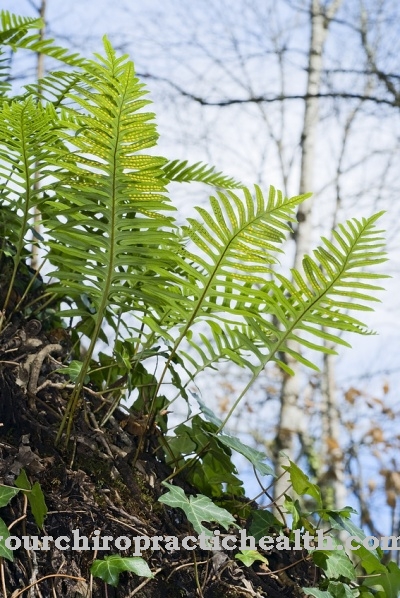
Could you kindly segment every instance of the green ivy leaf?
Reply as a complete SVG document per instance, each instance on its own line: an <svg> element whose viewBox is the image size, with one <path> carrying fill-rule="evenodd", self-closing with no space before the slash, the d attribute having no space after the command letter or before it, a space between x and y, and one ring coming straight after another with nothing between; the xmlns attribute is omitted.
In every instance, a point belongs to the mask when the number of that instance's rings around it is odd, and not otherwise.
<svg viewBox="0 0 400 598"><path fill-rule="evenodd" d="M19 489L30 491L31 489L31 485L29 481L26 473L24 469L21 469L19 476L16 478L15 482L15 486Z"/></svg>
<svg viewBox="0 0 400 598"><path fill-rule="evenodd" d="M367 573L372 577L364 579L364 584L373 589L375 598L397 598L400 594L400 569L394 561L390 562L387 567L381 564L379 565L384 568L384 571L379 571L370 566L370 562L363 560L361 562Z"/></svg>
<svg viewBox="0 0 400 598"><path fill-rule="evenodd" d="M179 460L179 456L196 454L200 456L199 467L192 467L189 472L189 480L201 493L214 497L221 497L225 492L235 495L245 495L241 480L237 476L237 470L231 458L231 449L219 442L219 436L215 434L217 426L197 415L192 418L191 427L181 423L175 430L175 436L166 438L172 454Z"/></svg>
<svg viewBox="0 0 400 598"><path fill-rule="evenodd" d="M252 514L252 519L251 524L249 528L249 532L254 538L257 543L263 536L267 535L268 530L271 528L275 528L280 529L283 527L283 523L278 520L271 512L267 511L254 511Z"/></svg>
<svg viewBox="0 0 400 598"><path fill-rule="evenodd" d="M328 585L328 590L334 598L353 598L359 595L358 589L352 590L347 584L339 582L330 582Z"/></svg>
<svg viewBox="0 0 400 598"><path fill-rule="evenodd" d="M302 519L302 514L300 504L298 500L293 501L291 497L285 495L284 507L290 515L291 514L293 519L292 524L292 529L298 529L300 526L300 522Z"/></svg>
<svg viewBox="0 0 400 598"><path fill-rule="evenodd" d="M222 426L223 424L222 420L215 415L213 411L209 408L207 406L201 399L198 394L192 391L190 391L190 393L196 400L199 405L201 411L208 421L215 425L218 428Z"/></svg>
<svg viewBox="0 0 400 598"><path fill-rule="evenodd" d="M313 512L318 515L325 520L328 520L329 517L338 516L345 519L349 519L353 513L357 515L357 511L349 506L343 507L345 508L335 510L331 509L318 509Z"/></svg>
<svg viewBox="0 0 400 598"><path fill-rule="evenodd" d="M10 535L8 528L4 521L0 518L0 557L6 558L7 559L11 561L13 561L13 551L10 549L6 547L5 542L6 540Z"/></svg>
<svg viewBox="0 0 400 598"><path fill-rule="evenodd" d="M268 458L266 454L246 445L236 437L225 434L214 434L218 441L247 458L257 471L262 475L270 475L275 477L273 469L268 465L262 462Z"/></svg>
<svg viewBox="0 0 400 598"><path fill-rule="evenodd" d="M302 588L305 594L317 598L354 598L360 595L360 592L356 588L352 590L348 585L340 582L329 582L327 591L314 588ZM373 598L371 594L362 594L366 598Z"/></svg>
<svg viewBox="0 0 400 598"><path fill-rule="evenodd" d="M202 525L202 522L215 522L222 525L226 531L230 525L234 525L238 527L232 515L225 509L223 509L214 504L208 497L201 495L187 497L181 488L173 486L166 482L162 482L170 491L160 497L159 501L174 508L181 508L184 512L198 534L204 533L206 536L211 537L213 536L212 532Z"/></svg>
<svg viewBox="0 0 400 598"><path fill-rule="evenodd" d="M77 360L72 360L68 366L63 368L58 368L53 372L61 373L65 375L69 375L72 382L76 382L82 369L83 363ZM89 376L86 376L84 382L86 385L90 380Z"/></svg>
<svg viewBox="0 0 400 598"><path fill-rule="evenodd" d="M39 528L43 528L44 521L48 511L40 484L36 481L32 487L26 475L26 471L22 469L14 484L20 489L25 492L36 524Z"/></svg>
<svg viewBox="0 0 400 598"><path fill-rule="evenodd" d="M243 550L235 555L235 558L243 562L244 565L248 567L252 565L254 562L259 561L266 563L268 566L269 562L268 559L262 555L256 550Z"/></svg>
<svg viewBox="0 0 400 598"><path fill-rule="evenodd" d="M8 486L0 486L0 507L2 507L6 506L19 491L19 488L16 488Z"/></svg>
<svg viewBox="0 0 400 598"><path fill-rule="evenodd" d="M324 570L328 578L333 579L337 579L342 576L352 581L356 580L356 576L353 564L347 555L343 550L330 550L325 551L316 550L312 552L312 558L316 565Z"/></svg>
<svg viewBox="0 0 400 598"><path fill-rule="evenodd" d="M103 560L97 560L93 562L90 571L94 577L99 577L108 584L115 587L118 586L120 573L127 571L134 573L141 577L146 577L150 578L154 576L145 560L140 557L122 557L119 555L106 556Z"/></svg>
<svg viewBox="0 0 400 598"><path fill-rule="evenodd" d="M366 537L364 531L349 519L345 518L344 519L339 515L331 512L329 519L332 528L334 529L347 531L351 536L358 537L361 543ZM378 551L374 549L373 550L366 548L360 543L358 548L355 552L360 559L363 566L368 563L370 567L380 568L383 572L385 570L385 566L380 563L380 557ZM353 545L357 544L355 540L353 540Z"/></svg>
<svg viewBox="0 0 400 598"><path fill-rule="evenodd" d="M294 463L291 460L289 466L283 466L283 469L289 473L290 478L294 491L301 496L306 494L312 496L316 501L319 507L322 507L322 503L320 490L317 485L312 483L306 474Z"/></svg>
<svg viewBox="0 0 400 598"><path fill-rule="evenodd" d="M33 516L38 527L42 529L43 527L44 521L48 511L45 501L44 495L40 485L38 482L35 482L30 493L28 495L28 499Z"/></svg>
<svg viewBox="0 0 400 598"><path fill-rule="evenodd" d="M305 594L309 596L313 596L316 598L334 598L334 596L330 593L332 592L320 590L316 588L305 588L303 587L302 589Z"/></svg>

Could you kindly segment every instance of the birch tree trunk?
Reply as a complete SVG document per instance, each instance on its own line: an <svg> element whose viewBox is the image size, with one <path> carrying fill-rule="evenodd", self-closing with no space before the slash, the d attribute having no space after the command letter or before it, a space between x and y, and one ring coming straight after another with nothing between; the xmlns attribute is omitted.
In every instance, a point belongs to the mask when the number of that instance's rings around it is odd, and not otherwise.
<svg viewBox="0 0 400 598"><path fill-rule="evenodd" d="M43 22L43 26L40 30L40 41L44 40L45 32L45 21L47 4L47 0L41 0L39 11L39 15ZM44 54L37 52L36 77L38 82L44 77ZM38 270L39 266L39 261L38 248L33 238L32 247L31 267L35 270ZM41 226L41 214L37 207L35 207L33 227L34 233L40 234ZM40 184L38 180L35 184L35 189L39 190Z"/></svg>
<svg viewBox="0 0 400 598"><path fill-rule="evenodd" d="M344 460L344 456L340 441L340 420L337 402L335 384L335 355L324 355L321 392L322 396L322 406L321 410L322 424L322 441L323 445L322 454L322 459L325 467L324 482L325 490L331 489L331 499L335 508L341 508L346 506L346 499L347 495L345 483Z"/></svg>
<svg viewBox="0 0 400 598"><path fill-rule="evenodd" d="M314 178L315 150L319 117L319 100L316 96L320 92L323 61L323 52L330 22L341 5L342 0L332 0L331 4L325 8L320 0L310 0L310 9L311 27L308 68L308 72L303 129L301 139L302 150L299 194L310 192L313 188ZM289 487L288 477L283 474L282 465L287 464L287 456L294 460L295 438L303 439L307 438L307 425L301 403L300 394L299 364L289 356L287 360L288 366L295 372L295 376L284 375L281 391L281 401L280 414L276 440L275 472L278 478L275 484L274 491L275 500L279 500ZM301 268L303 257L309 251L312 238L312 221L313 197L300 206L297 214L298 224L294 237L296 245L293 267L297 269Z"/></svg>

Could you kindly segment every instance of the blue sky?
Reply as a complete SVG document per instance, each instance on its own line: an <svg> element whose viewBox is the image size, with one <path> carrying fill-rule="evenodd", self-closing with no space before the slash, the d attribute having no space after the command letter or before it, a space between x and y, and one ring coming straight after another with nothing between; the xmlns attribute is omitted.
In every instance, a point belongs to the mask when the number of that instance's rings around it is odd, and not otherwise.
<svg viewBox="0 0 400 598"><path fill-rule="evenodd" d="M308 32L305 12L292 12L287 2L282 0L269 12L269 2L240 0L213 2L202 0L196 2L169 0L129 1L79 0L48 0L48 30L61 43L89 54L101 50L101 36L106 33L116 47L132 55L139 73L155 76L146 80L156 105L161 136L160 151L169 156L209 162L248 184L257 183L281 187L285 181L277 148L280 141L289 194L297 194L299 174L299 145L303 104L297 101L259 105L236 105L228 108L204 107L176 94L175 85L209 99L244 98L251 95L279 93L283 80L285 94L304 91ZM333 209L338 193L341 198L340 219L370 214L381 209L388 211L382 222L388 229L390 263L383 268L394 277L383 285L389 290L381 296L382 306L365 318L380 336L349 339L354 348L341 350L338 365L339 392L356 383L364 392L382 398L382 384L388 379L391 389L385 400L398 407L399 370L400 304L399 281L399 154L400 125L399 112L368 104L359 108L356 102L339 105L332 100L323 103L319 130L313 191L316 195L314 239L329 231ZM324 84L353 90L362 88L358 74L337 74L344 69L356 70L362 66L362 57L351 29L342 23L355 19L357 2L346 1L327 46L327 72ZM398 24L399 8L397 2L389 2L387 15L370 14L381 26L374 29L372 41L377 43L389 69L399 72ZM186 188L173 191L183 218L192 213L194 204L207 203L207 190L197 188L189 195ZM26 15L35 14L29 0L3 0L2 8ZM341 166L340 186L335 183L345 124L351 117L355 111ZM15 72L25 77L34 76L34 63L22 55L16 59ZM276 58L276 48L284 48L284 68ZM216 385L213 380L205 379L204 394ZM360 415L368 422L368 407L360 408ZM260 417L267 418L268 408Z"/></svg>

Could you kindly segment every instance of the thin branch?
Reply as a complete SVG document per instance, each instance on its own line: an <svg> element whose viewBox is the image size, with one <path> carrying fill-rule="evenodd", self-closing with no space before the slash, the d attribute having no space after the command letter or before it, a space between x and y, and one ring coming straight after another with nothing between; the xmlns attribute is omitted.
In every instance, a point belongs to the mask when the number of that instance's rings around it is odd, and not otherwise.
<svg viewBox="0 0 400 598"><path fill-rule="evenodd" d="M341 92L323 92L315 94L280 94L272 95L250 96L247 98L233 98L222 100L209 100L204 97L195 94L184 89L180 86L167 78L147 73L138 73L138 77L164 82L177 91L184 97L186 97L204 106L212 106L225 107L238 104L252 104L282 102L288 100L304 100L314 98L323 98L321 99L334 98L368 101L378 104L388 105L394 107L400 107L400 96L391 99L359 93Z"/></svg>

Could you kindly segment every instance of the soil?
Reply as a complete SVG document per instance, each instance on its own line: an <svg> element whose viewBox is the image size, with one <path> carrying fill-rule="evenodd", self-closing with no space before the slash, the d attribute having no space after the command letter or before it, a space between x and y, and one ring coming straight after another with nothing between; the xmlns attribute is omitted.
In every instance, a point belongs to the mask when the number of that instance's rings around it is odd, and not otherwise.
<svg viewBox="0 0 400 598"><path fill-rule="evenodd" d="M37 320L25 321L21 318L0 334L0 484L13 486L21 470L25 471L31 484L39 482L48 510L42 529L38 529L24 493L20 492L0 512L0 516L14 536L72 536L72 530L79 530L79 535L90 537L96 529L104 536L176 536L195 535L183 512L158 502L158 497L166 491L160 483L172 473L160 455L157 430L151 431L138 451L139 438L134 423L121 411L116 410L103 429L97 425L106 407L90 389L84 392L75 421L70 443L56 446L55 441L71 390L62 374L55 372L68 349L69 335L58 329L44 332ZM26 550L22 547L14 551L14 560L0 559L0 595L6 594L7 598L27 597L50 598L60 597L81 598L146 598L193 597L214 598L265 597L274 598L303 596L301 587L317 585L317 571L305 554L293 551L264 553L269 564L256 563L247 568L234 558L234 551L186 551L148 550L142 554L155 576L150 579L125 572L121 573L118 586L114 587L91 575L90 568L94 560L104 558L109 552L59 550L53 544L49 550ZM187 494L197 494L182 478L176 477L169 481L182 487ZM238 521L241 527L246 527L246 521ZM128 557L130 552L118 551Z"/></svg>

